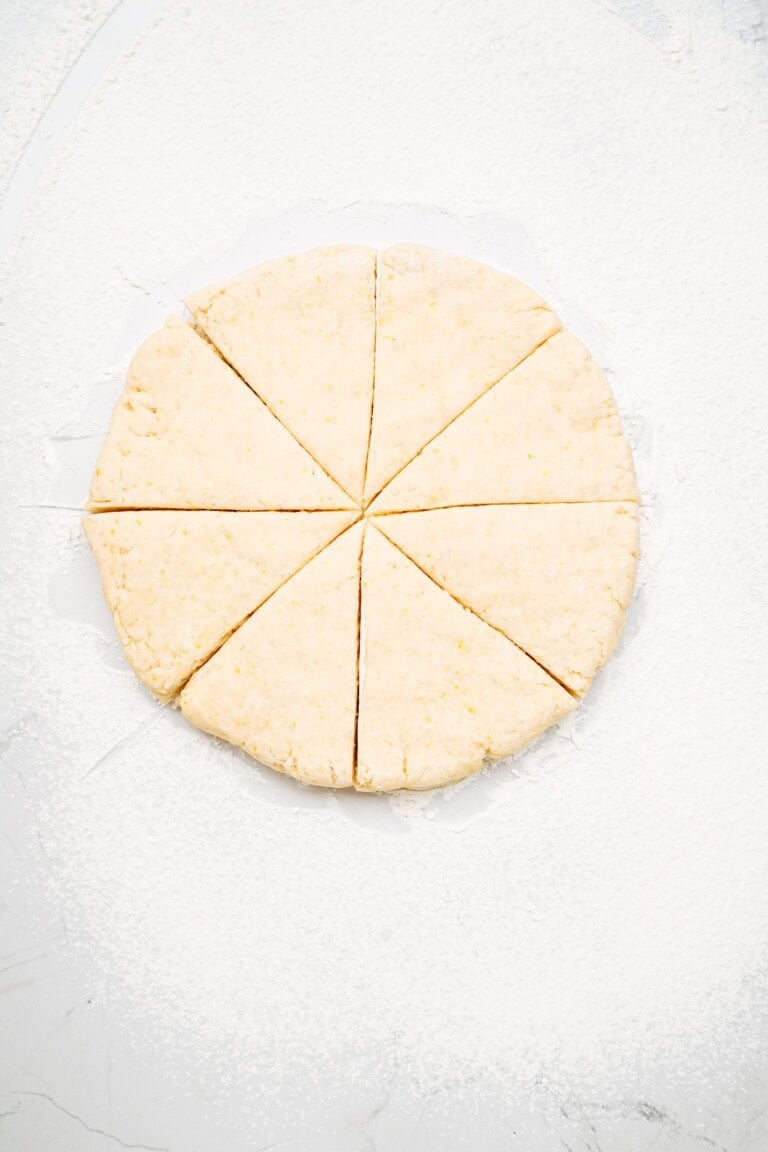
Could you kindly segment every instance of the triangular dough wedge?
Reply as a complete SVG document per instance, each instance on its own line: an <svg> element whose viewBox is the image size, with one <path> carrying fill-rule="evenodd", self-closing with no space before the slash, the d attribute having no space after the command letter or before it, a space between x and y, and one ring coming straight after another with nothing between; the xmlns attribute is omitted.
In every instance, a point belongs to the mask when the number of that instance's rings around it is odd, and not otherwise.
<svg viewBox="0 0 768 1152"><path fill-rule="evenodd" d="M565 330L554 336L472 405L399 474L370 507L371 513L467 504L615 500L637 500L637 494L630 448L623 434L615 402L605 376L580 342Z"/></svg>
<svg viewBox="0 0 768 1152"><path fill-rule="evenodd" d="M350 528L272 596L190 680L181 695L182 712L193 724L240 747L261 762L308 783L336 787L350 787L353 780L359 601L359 572L362 524Z"/></svg>
<svg viewBox="0 0 768 1152"><path fill-rule="evenodd" d="M126 388L115 409L92 482L88 506L93 510L126 508L267 509L351 509L352 503L199 334L177 317L170 317L162 329L148 338L135 355L128 371Z"/></svg>
<svg viewBox="0 0 768 1152"><path fill-rule="evenodd" d="M478 396L560 328L559 319L531 289L509 276L482 263L403 243L384 251L379 258L376 357L373 416L365 493L367 502L432 438Z"/></svg>
<svg viewBox="0 0 768 1152"><path fill-rule="evenodd" d="M363 555L360 690L356 787L366 790L429 788L455 781L479 769L486 757L501 757L514 753L574 708L575 699L510 641L460 605L373 528L368 527Z"/></svg>
<svg viewBox="0 0 768 1152"><path fill-rule="evenodd" d="M441 586L521 647L571 690L582 695L613 649L620 634L635 580L638 542L636 505L629 502L555 505L501 505L396 514L377 518L377 526Z"/></svg>
<svg viewBox="0 0 768 1152"><path fill-rule="evenodd" d="M355 500L361 501L371 413L375 324L375 249L355 246L341 246L318 249L258 266L227 283L196 292L186 301L202 328L234 367L294 435Z"/></svg>
<svg viewBox="0 0 768 1152"><path fill-rule="evenodd" d="M85 530L100 570L105 594L128 660L140 679L163 701L172 698L186 679L252 611L350 523L351 513L167 511L118 511L91 516L85 520Z"/></svg>

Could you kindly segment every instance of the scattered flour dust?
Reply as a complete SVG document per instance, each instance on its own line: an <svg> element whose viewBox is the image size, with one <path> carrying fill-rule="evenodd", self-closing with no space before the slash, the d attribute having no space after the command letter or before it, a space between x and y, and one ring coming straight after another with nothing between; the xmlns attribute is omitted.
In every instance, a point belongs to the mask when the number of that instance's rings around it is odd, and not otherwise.
<svg viewBox="0 0 768 1152"><path fill-rule="evenodd" d="M766 1028L765 948L768 937L764 705L766 496L761 422L768 357L757 305L768 289L758 246L764 238L764 57L760 43L722 30L721 5L572 3L452 5L450 21L427 6L399 4L398 15L366 1L329 20L324 6L264 9L263 21L244 3L208 19L208 6L165 4L108 70L63 135L30 197L3 270L9 502L25 509L3 537L12 573L9 689L0 707L17 708L9 727L45 849L45 881L85 972L143 1052L152 1044L204 1097L213 1077L257 1108L270 1094L353 1093L357 1081L413 1079L424 1093L483 1082L497 1098L523 1096L538 1084L566 1086L593 1100L655 1099L679 1081L708 1090L753 1070ZM121 658L76 519L128 355L190 289L259 259L333 241L384 244L405 238L481 257L513 271L545 295L608 370L636 450L644 506L642 579L622 645L580 711L526 754L443 795L400 800L312 793L255 766L149 700ZM302 80L273 61L300 49ZM456 213L396 207L404 194ZM403 92L422 110L403 133ZM666 16L648 27L635 14L658 9ZM526 228L488 223L514 215ZM314 204L291 212L298 191Z"/></svg>
<svg viewBox="0 0 768 1152"><path fill-rule="evenodd" d="M44 823L53 892L87 965L146 1045L149 1036L194 1083L215 1075L248 1103L253 1116L285 1082L326 1093L329 1068L342 1082L366 1069L386 1085L408 1075L424 1094L470 1084L494 1095L573 1089L625 1099L642 1094L650 1080L706 1083L713 1052L734 1077L755 1058L764 1010L745 976L760 969L763 934L755 932L755 915L768 916L755 885L750 856L721 835L706 767L679 769L676 779L637 752L653 737L647 715L631 698L652 668L653 652L642 645L656 566L668 542L663 516L655 511L654 462L626 384L623 406L643 486L643 566L625 636L610 669L611 689L600 678L586 706L519 759L438 795L391 798L329 793L298 787L190 728L176 712L151 705L127 672L104 688L99 662L83 659L81 696L108 727L119 686L125 697L118 738L85 769L79 759L47 776ZM370 219L296 214L283 223L285 252L320 242L335 229L361 239L410 234L505 263L505 248L495 227L474 222L472 239L464 225L421 212L370 209ZM67 583L58 583L57 611L93 626L103 645L111 637L87 553L80 548ZM265 255L272 224L240 238L241 264ZM541 287L541 274L516 233L511 257ZM157 293L157 313L186 292L186 273ZM584 339L598 339L584 319L560 309ZM237 266L234 252L210 265L210 279Z"/></svg>
<svg viewBox="0 0 768 1152"><path fill-rule="evenodd" d="M323 797L303 808L237 754L203 738L170 713L132 746L84 780L65 773L51 781L45 835L57 899L107 998L120 1003L129 1020L203 1078L215 1072L241 1094L261 1096L280 1074L302 1085L335 1070L376 1065L385 1081L404 1068L426 1091L490 1076L510 1092L539 1081L632 1098L649 1076L705 1080L711 1055L734 1070L754 1059L764 1020L743 981L762 962L751 900L739 900L740 864L710 830L706 863L690 835L691 819L673 802L660 812L653 789L599 770L570 742L567 768L559 757L555 771L539 753L514 777L501 772L491 802L476 818L450 823L451 806L462 794L393 814L388 801L365 797L382 824L361 825L349 810L359 798Z"/></svg>

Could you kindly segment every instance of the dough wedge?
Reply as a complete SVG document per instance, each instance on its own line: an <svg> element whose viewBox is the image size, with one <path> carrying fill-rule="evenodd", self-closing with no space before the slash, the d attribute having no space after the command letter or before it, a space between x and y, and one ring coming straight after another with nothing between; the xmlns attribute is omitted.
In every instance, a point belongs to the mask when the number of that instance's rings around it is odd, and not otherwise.
<svg viewBox="0 0 768 1152"><path fill-rule="evenodd" d="M573 709L577 701L514 644L455 601L369 523L365 538L362 573L360 684L356 785L360 790L427 789L456 781L480 769L485 758L511 755Z"/></svg>
<svg viewBox="0 0 768 1152"><path fill-rule="evenodd" d="M613 396L604 374L581 343L567 331L557 333L467 409L396 476L369 508L370 513L434 508L459 504L589 501L632 501L638 499L630 448L624 436Z"/></svg>
<svg viewBox="0 0 768 1152"><path fill-rule="evenodd" d="M320 553L264 603L191 679L181 693L181 710L193 724L240 747L257 760L306 783L334 787L349 787L353 783L359 603L359 576L362 524L356 524Z"/></svg>
<svg viewBox="0 0 768 1152"><path fill-rule="evenodd" d="M163 701L171 700L191 674L254 609L345 528L355 513L321 512L314 513L182 511L109 512L87 517L83 525L100 571L105 595L127 658L140 680Z"/></svg>
<svg viewBox="0 0 768 1152"><path fill-rule="evenodd" d="M89 504L91 510L138 508L257 510L352 509L353 504L202 337L178 317L170 317L162 329L148 338L135 355L129 368L126 388L116 406L91 485Z"/></svg>
<svg viewBox="0 0 768 1152"><path fill-rule="evenodd" d="M559 319L530 288L504 273L476 261L449 255L412 244L400 244L381 252L379 259L375 380L372 428L365 491L366 503L430 440L469 404L561 327Z"/></svg>
<svg viewBox="0 0 768 1152"><path fill-rule="evenodd" d="M377 518L377 527L442 587L518 645L572 691L582 696L615 646L622 629L635 580L638 546L637 511L634 502L610 503L529 505L499 505L394 514Z"/></svg>
<svg viewBox="0 0 768 1152"><path fill-rule="evenodd" d="M317 249L260 265L224 284L196 292L186 302L207 335L265 403L351 497L361 501L369 432L373 382L376 251L367 247L341 246Z"/></svg>

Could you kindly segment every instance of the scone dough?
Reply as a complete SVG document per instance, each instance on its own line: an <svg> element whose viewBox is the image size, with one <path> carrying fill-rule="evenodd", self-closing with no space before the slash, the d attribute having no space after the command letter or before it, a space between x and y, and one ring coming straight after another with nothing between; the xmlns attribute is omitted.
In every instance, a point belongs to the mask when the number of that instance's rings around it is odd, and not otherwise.
<svg viewBox="0 0 768 1152"><path fill-rule="evenodd" d="M607 379L581 343L567 331L555 335L481 397L407 465L370 507L371 512L423 509L464 504L637 500L633 462Z"/></svg>
<svg viewBox="0 0 768 1152"><path fill-rule="evenodd" d="M339 246L316 250L261 265L227 283L194 294L186 301L202 328L252 388L354 500L361 501L373 389L376 253L371 248Z"/></svg>
<svg viewBox="0 0 768 1152"><path fill-rule="evenodd" d="M635 580L638 543L636 504L607 502L580 504L502 505L454 508L379 516L375 521L380 530L437 582L478 615L506 635L580 697L613 650L620 633Z"/></svg>
<svg viewBox="0 0 768 1152"><path fill-rule="evenodd" d="M93 478L89 500L90 509L147 508L249 510L295 510L355 508L351 500L314 461L204 339L180 319L171 316L161 330L148 338L129 366L126 390L118 402Z"/></svg>
<svg viewBox="0 0 768 1152"><path fill-rule="evenodd" d="M85 527L128 660L143 683L163 701L177 701L190 722L305 783L370 791L430 788L457 781L493 758L513 754L576 708L616 644L632 594L638 557L637 492L632 459L608 381L589 353L533 290L496 268L412 244L398 244L379 253L360 245L328 247L267 263L188 297L196 328L174 316L136 352L99 459Z"/></svg>
<svg viewBox="0 0 768 1152"><path fill-rule="evenodd" d="M458 780L480 768L486 757L507 757L575 708L575 699L516 646L458 603L369 525L365 539L362 579L362 627L357 782L362 789L428 788Z"/></svg>
<svg viewBox="0 0 768 1152"><path fill-rule="evenodd" d="M379 263L375 378L373 418L365 494L367 502L430 440L476 398L561 327L559 319L532 290L512 277L478 262L403 243L383 251Z"/></svg>
<svg viewBox="0 0 768 1152"><path fill-rule="evenodd" d="M86 518L85 531L101 572L105 596L129 662L142 682L163 701L171 700L191 674L260 604L350 523L354 514L329 512L314 513L181 511L116 511Z"/></svg>
<svg viewBox="0 0 768 1152"><path fill-rule="evenodd" d="M359 571L362 527L358 522L283 585L190 680L180 695L183 714L195 725L238 746L263 763L308 783L345 788L353 784L357 670Z"/></svg>

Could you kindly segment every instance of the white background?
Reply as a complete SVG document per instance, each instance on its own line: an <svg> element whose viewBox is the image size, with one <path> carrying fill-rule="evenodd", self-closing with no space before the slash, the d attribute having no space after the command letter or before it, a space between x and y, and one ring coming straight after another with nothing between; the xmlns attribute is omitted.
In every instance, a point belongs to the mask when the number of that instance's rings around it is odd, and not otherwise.
<svg viewBox="0 0 768 1152"><path fill-rule="evenodd" d="M5 0L0 61L2 236L3 635L0 770L0 1134L2 1152L112 1152L121 1147L179 1152L569 1152L760 1152L768 1146L768 785L766 776L768 256L768 7L763 0L519 0L292 3ZM422 241L492 259L541 289L609 370L636 454L644 502L641 583L619 653L597 681L586 707L528 753L443 795L395 799L313 793L248 762L153 703L124 664L80 533L78 507L132 348L190 288L261 257L335 239Z"/></svg>

